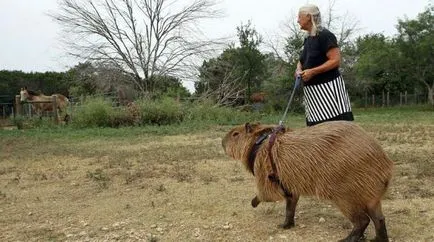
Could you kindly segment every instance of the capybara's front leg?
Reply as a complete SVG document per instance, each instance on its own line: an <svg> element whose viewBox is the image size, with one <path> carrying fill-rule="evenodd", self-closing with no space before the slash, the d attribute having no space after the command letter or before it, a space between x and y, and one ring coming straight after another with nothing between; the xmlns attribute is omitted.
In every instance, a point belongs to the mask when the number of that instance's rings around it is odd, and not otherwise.
<svg viewBox="0 0 434 242"><path fill-rule="evenodd" d="M295 218L294 220L295 215L295 211L299 198L300 197L296 194L292 193L285 196L286 202L286 215L284 223L281 225L280 226L280 227L285 229L289 229L295 226Z"/></svg>
<svg viewBox="0 0 434 242"><path fill-rule="evenodd" d="M256 195L252 200L251 203L252 207L256 208L260 203L260 201Z"/></svg>

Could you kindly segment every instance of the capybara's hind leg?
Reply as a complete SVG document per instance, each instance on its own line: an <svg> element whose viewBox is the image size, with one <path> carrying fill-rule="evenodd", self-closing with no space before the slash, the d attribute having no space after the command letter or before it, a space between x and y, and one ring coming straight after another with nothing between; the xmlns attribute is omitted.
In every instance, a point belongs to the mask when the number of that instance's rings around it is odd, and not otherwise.
<svg viewBox="0 0 434 242"><path fill-rule="evenodd" d="M369 217L371 218L373 222L375 227L376 235L375 239L372 241L379 242L385 242L389 241L388 238L386 226L385 222L385 218L382 212L381 206L381 202L379 200L375 205L371 206L367 206L369 207L367 209Z"/></svg>
<svg viewBox="0 0 434 242"><path fill-rule="evenodd" d="M359 211L359 212L351 214L350 219L353 225L353 229L349 235L344 239L339 241L344 242L357 242L363 239L365 230L368 225L370 221L369 217L367 215L364 211Z"/></svg>
<svg viewBox="0 0 434 242"><path fill-rule="evenodd" d="M281 225L280 226L280 227L285 229L289 229L295 226L295 218L294 220L295 215L295 211L299 197L297 194L287 194L289 195L285 195L286 203L286 215L284 223Z"/></svg>

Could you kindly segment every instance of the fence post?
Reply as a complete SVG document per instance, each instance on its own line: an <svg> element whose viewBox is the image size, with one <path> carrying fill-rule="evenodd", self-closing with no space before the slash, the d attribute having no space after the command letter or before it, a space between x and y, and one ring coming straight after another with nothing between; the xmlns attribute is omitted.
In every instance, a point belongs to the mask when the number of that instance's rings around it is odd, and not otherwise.
<svg viewBox="0 0 434 242"><path fill-rule="evenodd" d="M383 89L382 94L382 106L384 109L386 101L385 98L385 93Z"/></svg>
<svg viewBox="0 0 434 242"><path fill-rule="evenodd" d="M405 94L405 105L408 105L407 100L407 94L408 94L406 89Z"/></svg>
<svg viewBox="0 0 434 242"><path fill-rule="evenodd" d="M23 112L22 106L20 100L20 95L16 95L15 98L15 104L16 112L15 110L16 115L23 115L22 110Z"/></svg>
<svg viewBox="0 0 434 242"><path fill-rule="evenodd" d="M416 87L414 91L415 99L415 104L418 104L418 95Z"/></svg>
<svg viewBox="0 0 434 242"><path fill-rule="evenodd" d="M388 90L387 95L387 103L386 104L388 108L390 105L390 93Z"/></svg>
<svg viewBox="0 0 434 242"><path fill-rule="evenodd" d="M400 92L400 106L402 106L402 102L403 96L402 92Z"/></svg>
<svg viewBox="0 0 434 242"><path fill-rule="evenodd" d="M372 98L372 106L375 107L375 96L373 93Z"/></svg>
<svg viewBox="0 0 434 242"><path fill-rule="evenodd" d="M368 95L366 90L365 93L365 110L368 106Z"/></svg>
<svg viewBox="0 0 434 242"><path fill-rule="evenodd" d="M57 124L58 124L59 121L57 107L57 97L54 95L52 95L52 103L54 123Z"/></svg>

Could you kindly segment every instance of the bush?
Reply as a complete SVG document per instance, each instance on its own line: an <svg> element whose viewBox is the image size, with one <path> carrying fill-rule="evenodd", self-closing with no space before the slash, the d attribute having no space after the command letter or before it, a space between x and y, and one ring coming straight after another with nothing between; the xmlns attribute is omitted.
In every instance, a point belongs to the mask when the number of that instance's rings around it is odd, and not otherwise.
<svg viewBox="0 0 434 242"><path fill-rule="evenodd" d="M122 108L114 109L111 114L110 116L109 125L111 127L116 127L116 128L124 126L134 126L138 124L134 116L129 113L128 110L123 107Z"/></svg>
<svg viewBox="0 0 434 242"><path fill-rule="evenodd" d="M79 107L77 109L73 117L73 125L80 127L111 127L111 117L114 112L113 108L109 102L101 98L89 98Z"/></svg>
<svg viewBox="0 0 434 242"><path fill-rule="evenodd" d="M154 100L143 99L137 102L140 108L141 118L141 124L151 124L166 125L178 123L182 122L184 118L184 113L183 113L181 104L177 102L171 98L162 98L164 99Z"/></svg>
<svg viewBox="0 0 434 242"><path fill-rule="evenodd" d="M15 117L11 117L12 124L17 126L18 129L23 129L24 127L25 117L21 115L16 115Z"/></svg>
<svg viewBox="0 0 434 242"><path fill-rule="evenodd" d="M14 116L16 117L11 117L11 121L13 125L16 125L18 129L22 129L43 128L53 128L57 126L54 121L52 117L45 117L41 118L37 116L34 116L30 118L25 116L19 115Z"/></svg>
<svg viewBox="0 0 434 242"><path fill-rule="evenodd" d="M204 102L200 103L196 102L186 106L185 111L185 119L191 121L207 122L211 122L219 124L237 124L250 121L257 120L259 119L259 113L254 113L238 110L234 108L217 106L210 102Z"/></svg>

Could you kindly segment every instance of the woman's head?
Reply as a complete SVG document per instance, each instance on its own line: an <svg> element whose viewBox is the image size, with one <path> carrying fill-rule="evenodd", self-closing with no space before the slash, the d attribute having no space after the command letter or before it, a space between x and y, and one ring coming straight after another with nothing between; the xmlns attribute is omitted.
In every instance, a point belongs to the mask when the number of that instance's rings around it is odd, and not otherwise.
<svg viewBox="0 0 434 242"><path fill-rule="evenodd" d="M321 20L321 15L319 9L316 5L310 4L306 4L299 9L298 18L298 22L301 28L301 29L305 30L309 32L309 35L314 36L322 29Z"/></svg>

